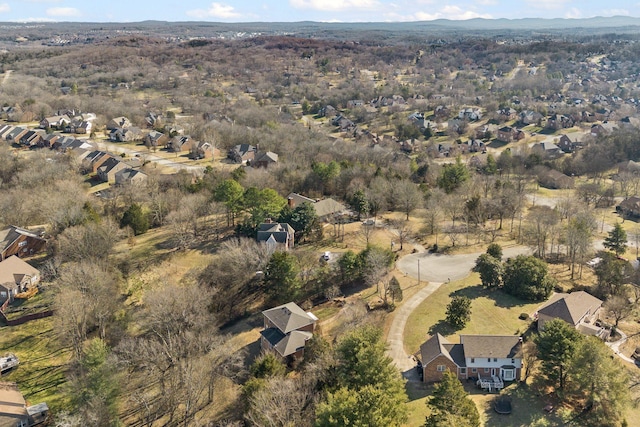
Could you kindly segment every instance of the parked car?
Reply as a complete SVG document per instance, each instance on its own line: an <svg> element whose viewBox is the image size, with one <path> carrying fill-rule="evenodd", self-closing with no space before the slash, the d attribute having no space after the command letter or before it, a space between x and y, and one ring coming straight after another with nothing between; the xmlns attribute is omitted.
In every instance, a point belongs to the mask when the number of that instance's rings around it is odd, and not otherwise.
<svg viewBox="0 0 640 427"><path fill-rule="evenodd" d="M322 256L322 259L325 261L329 261L331 259L331 255L330 251L325 251Z"/></svg>

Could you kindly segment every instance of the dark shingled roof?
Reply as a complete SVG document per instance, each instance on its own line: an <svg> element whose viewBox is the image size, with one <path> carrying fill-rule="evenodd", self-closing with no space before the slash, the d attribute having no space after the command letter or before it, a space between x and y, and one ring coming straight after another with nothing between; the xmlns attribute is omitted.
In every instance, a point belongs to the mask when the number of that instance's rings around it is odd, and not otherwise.
<svg viewBox="0 0 640 427"><path fill-rule="evenodd" d="M316 318L311 316L299 307L296 303L291 302L262 312L264 316L284 334L294 331L316 322Z"/></svg>
<svg viewBox="0 0 640 427"><path fill-rule="evenodd" d="M465 357L472 358L511 358L518 357L521 350L522 344L519 336L483 335L461 335L460 338L461 343L464 347L464 351Z"/></svg>
<svg viewBox="0 0 640 427"><path fill-rule="evenodd" d="M447 358L460 367L465 367L466 365L464 355L463 346L460 344L453 344L448 341L441 334L437 333L424 343L420 347L422 363L425 365L431 362L437 357L441 355Z"/></svg>

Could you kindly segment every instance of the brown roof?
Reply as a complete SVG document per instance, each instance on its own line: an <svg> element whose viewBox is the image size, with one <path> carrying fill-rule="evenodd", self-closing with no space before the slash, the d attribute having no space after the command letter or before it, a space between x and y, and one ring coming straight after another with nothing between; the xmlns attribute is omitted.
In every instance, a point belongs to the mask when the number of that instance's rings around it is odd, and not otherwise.
<svg viewBox="0 0 640 427"><path fill-rule="evenodd" d="M301 309L297 304L292 302L272 308L261 313L284 334L294 331L311 324L315 323L318 319Z"/></svg>
<svg viewBox="0 0 640 427"><path fill-rule="evenodd" d="M602 301L586 292L582 291L578 291L570 294L558 294L559 296L551 299L549 303L539 310L538 313L551 317L561 319L574 326L578 324L585 314L589 313L592 314L602 305Z"/></svg>
<svg viewBox="0 0 640 427"><path fill-rule="evenodd" d="M15 255L0 262L0 284L13 283L11 284L21 283L25 276L31 276L31 277L39 275L39 271Z"/></svg>
<svg viewBox="0 0 640 427"><path fill-rule="evenodd" d="M0 251L2 251L12 244L20 235L24 235L30 237L42 240L46 240L31 231L14 226L11 226L3 230L0 230Z"/></svg>
<svg viewBox="0 0 640 427"><path fill-rule="evenodd" d="M519 355L521 348L521 340L519 336L501 335L461 335L460 338L461 343L464 347L464 353L466 358L481 358L485 357L500 358L513 358Z"/></svg>
<svg viewBox="0 0 640 427"><path fill-rule="evenodd" d="M28 419L28 414L26 408L25 401L23 396L18 389L16 383L0 383L0 427L14 427L18 425L18 421Z"/></svg>

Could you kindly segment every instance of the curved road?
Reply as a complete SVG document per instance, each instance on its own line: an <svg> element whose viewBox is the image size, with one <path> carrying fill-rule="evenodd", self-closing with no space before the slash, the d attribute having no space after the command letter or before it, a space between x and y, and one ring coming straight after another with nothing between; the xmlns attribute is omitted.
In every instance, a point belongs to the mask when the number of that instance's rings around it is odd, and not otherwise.
<svg viewBox="0 0 640 427"><path fill-rule="evenodd" d="M404 348L404 332L408 318L415 309L445 282L461 279L468 276L477 258L482 252L467 254L452 255L432 254L425 252L420 252L414 254L406 255L397 261L397 268L402 272L414 278L418 279L418 268L420 272L420 280L428 280L429 284L403 303L397 310L392 321L387 339L389 346L386 354L392 358L394 362L401 371L404 377L410 380L418 380L413 357L407 354ZM512 257L521 254L530 253L530 249L523 246L503 248L503 257Z"/></svg>

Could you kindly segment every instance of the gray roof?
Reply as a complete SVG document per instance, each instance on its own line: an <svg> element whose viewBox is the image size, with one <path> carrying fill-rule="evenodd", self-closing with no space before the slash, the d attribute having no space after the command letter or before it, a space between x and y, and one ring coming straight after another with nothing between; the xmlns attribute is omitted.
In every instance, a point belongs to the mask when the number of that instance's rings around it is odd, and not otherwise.
<svg viewBox="0 0 640 427"><path fill-rule="evenodd" d="M264 162L274 162L272 163L278 162L278 154L268 151L266 152L261 154L255 161Z"/></svg>
<svg viewBox="0 0 640 427"><path fill-rule="evenodd" d="M317 319L304 311L296 304L292 302L272 308L261 313L284 334L294 331L314 323L318 320Z"/></svg>
<svg viewBox="0 0 640 427"><path fill-rule="evenodd" d="M592 314L602 305L602 301L586 292L582 291L579 291L568 294L556 294L559 296L554 298L546 305L537 312L550 317L561 319L574 326L578 324L585 314L589 313Z"/></svg>
<svg viewBox="0 0 640 427"><path fill-rule="evenodd" d="M346 210L346 206L339 202L331 198L327 198L319 201L313 204L315 209L317 217L323 217L331 214L338 213L342 212Z"/></svg>
<svg viewBox="0 0 640 427"><path fill-rule="evenodd" d="M287 197L288 199L292 199L295 207L302 204L306 202L313 204L315 203L315 200L292 192Z"/></svg>
<svg viewBox="0 0 640 427"><path fill-rule="evenodd" d="M461 343L464 347L464 353L466 358L480 358L484 357L501 358L513 358L519 356L521 349L521 339L519 336L499 335L460 335L460 339Z"/></svg>
<svg viewBox="0 0 640 427"><path fill-rule="evenodd" d="M276 242L281 243L286 243L289 238L294 236L295 230L287 223L263 223L258 226L257 237L258 242L268 241L272 236Z"/></svg>
<svg viewBox="0 0 640 427"><path fill-rule="evenodd" d="M261 332L261 334L274 348L282 357L289 356L305 346L306 341L310 339L314 335L310 332L302 331L293 331L290 333L285 335L276 328L268 328Z"/></svg>
<svg viewBox="0 0 640 427"><path fill-rule="evenodd" d="M456 363L450 353L449 349L454 345L447 341L445 337L438 333L437 333L421 345L420 350L423 366L434 360L438 356L442 355L446 357L454 363Z"/></svg>

